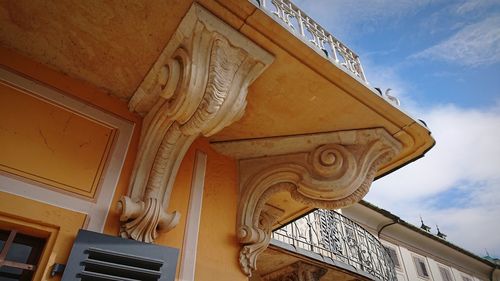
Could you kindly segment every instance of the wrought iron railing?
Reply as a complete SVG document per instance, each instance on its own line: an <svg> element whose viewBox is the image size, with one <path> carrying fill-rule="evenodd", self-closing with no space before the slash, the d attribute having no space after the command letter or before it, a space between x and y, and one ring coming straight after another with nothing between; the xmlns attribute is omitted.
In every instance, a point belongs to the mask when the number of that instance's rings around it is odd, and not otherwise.
<svg viewBox="0 0 500 281"><path fill-rule="evenodd" d="M287 225L279 229L275 230L272 234L273 239L292 245L296 248L301 248L344 263L352 266L359 270L366 272L381 280L388 281L397 281L394 269L394 264L386 250L379 240L361 226L349 219L334 211L326 210L315 210L307 215L298 219Z"/></svg>
<svg viewBox="0 0 500 281"><path fill-rule="evenodd" d="M367 83L366 78L358 55L337 39L299 8L289 0L253 0L257 2L262 9L269 12L291 29L296 36L304 39L312 44L312 46L325 53L329 60L334 63L343 67Z"/></svg>

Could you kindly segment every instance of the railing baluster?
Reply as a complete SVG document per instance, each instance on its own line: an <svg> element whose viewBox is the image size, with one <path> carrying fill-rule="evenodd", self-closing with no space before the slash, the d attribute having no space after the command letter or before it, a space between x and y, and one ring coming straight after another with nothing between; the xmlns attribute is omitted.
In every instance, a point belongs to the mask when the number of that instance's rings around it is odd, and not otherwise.
<svg viewBox="0 0 500 281"><path fill-rule="evenodd" d="M364 70L360 61L359 57L356 57L357 65L358 65L361 78L364 81L368 84L368 80L367 82L364 72Z"/></svg>
<svg viewBox="0 0 500 281"><path fill-rule="evenodd" d="M299 28L300 34L302 37L305 37L304 26L302 15L300 10L297 10L297 20L299 24Z"/></svg>
<svg viewBox="0 0 500 281"><path fill-rule="evenodd" d="M396 281L394 269L394 265L390 259L389 255L378 239L365 229L353 221L334 211L321 210L317 210L275 231L272 237L277 240L286 242L296 247L330 257L365 271L384 281ZM335 243L340 243L340 250Z"/></svg>
<svg viewBox="0 0 500 281"><path fill-rule="evenodd" d="M339 61L338 58L337 53L337 49L334 43L332 36L331 35L327 38L329 38L329 43L331 47L333 55L334 60L337 65Z"/></svg>
<svg viewBox="0 0 500 281"><path fill-rule="evenodd" d="M296 30L291 21L290 16L296 17L298 25L298 30L297 35L302 37L308 40L306 32L306 28L310 32L312 37L310 40L314 47L324 52L324 40L331 45L334 58L336 63L339 63L337 52L343 57L346 68L365 82L367 82L359 57L354 52L333 36L330 33L301 10L290 0L272 0L271 2L276 9L276 11L272 11L265 0L259 0L260 7L276 15L280 20L293 29Z"/></svg>

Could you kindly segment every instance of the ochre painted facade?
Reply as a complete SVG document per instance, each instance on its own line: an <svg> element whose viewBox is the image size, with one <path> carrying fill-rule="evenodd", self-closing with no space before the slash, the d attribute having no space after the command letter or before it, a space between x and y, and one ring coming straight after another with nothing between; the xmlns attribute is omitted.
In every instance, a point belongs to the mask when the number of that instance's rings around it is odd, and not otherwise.
<svg viewBox="0 0 500 281"><path fill-rule="evenodd" d="M292 33L254 1L201 0L197 1L140 2L130 6L92 2L70 3L32 3L28 1L0 4L0 228L46 239L46 244L33 280L59 280L61 276L49 277L53 263L65 263L79 228L116 236L123 236L180 249L175 279L189 271L195 276L181 281L203 280L244 281L254 272L257 256L268 246L271 228L297 217L318 206L343 206L360 199L368 190L372 180L421 157L435 143L427 128L379 95L366 83ZM257 159L245 159L214 149L228 143L246 142L261 139L267 148L253 147ZM278 138L300 138L286 154L271 155ZM201 205L189 204L196 185L202 188ZM188 237L197 237L197 248L190 244ZM206 158L206 164L199 166L200 151ZM156 229L172 227L156 237ZM200 184L196 176L201 169L204 175ZM316 139L308 145L305 136ZM335 142L324 136L336 135Z"/></svg>
<svg viewBox="0 0 500 281"><path fill-rule="evenodd" d="M210 147L207 138L199 138L190 148L181 164L172 195L169 211L179 211L182 215L179 225L170 232L161 234L155 243L177 248L182 251L189 197L195 154L198 149L208 155L200 230L199 246L196 265L196 275L199 280L213 280L214 274L221 277L216 280L246 280L246 276L240 270L237 259L240 246L234 234L238 199L237 164L235 160L217 153ZM120 226L119 221L119 212L116 205L120 197L127 194L130 176L139 144L141 117L130 113L125 102L116 98L105 95L98 89L45 67L10 50L0 49L1 64L36 81L57 89L72 98L80 99L91 105L130 121L136 124L104 228L104 233L118 235ZM2 203L2 226L9 226L12 220L9 216L16 217L15 225L20 231L37 236L47 237L57 229L65 231L64 236L58 238L56 246L47 246L51 254L45 255L39 266L43 267L56 262L65 264L73 240L78 229L85 227L85 215L80 213L3 192L0 186L0 202L9 202L9 205ZM15 106L24 110L8 116L24 117L46 115L46 110L34 108L31 96L20 91L15 93L21 97ZM17 152L25 164L37 165L29 160L32 154L22 153L25 144L17 139L2 136L1 141L6 142ZM39 163L47 160L61 163L49 156L37 159L39 166L57 175L65 176L76 173L75 168L65 166L53 168ZM58 145L64 146L67 139L61 138L63 133L56 123L46 122L47 129L53 132L53 139L60 139ZM12 108L8 103L12 95L12 88L1 87L0 96L3 100L1 106ZM71 124L71 130L87 135L98 137L88 127ZM37 276L45 276L44 280L58 280L58 276L48 279L49 270L47 266L43 272L37 271ZM84 153L92 155L102 155L102 145ZM66 151L62 156L75 160L75 154ZM91 174L81 180L94 180ZM20 180L31 180L21 178L22 175L14 175ZM22 207L27 205L32 206L29 210ZM31 228L32 221L35 221L36 227ZM43 218L38 218L34 214L41 214Z"/></svg>
<svg viewBox="0 0 500 281"><path fill-rule="evenodd" d="M237 167L235 160L216 153L210 148L205 140L201 140L194 145L199 145L199 149L207 153L208 158L206 180L201 219L199 238L199 245L204 245L198 248L198 253L196 266L197 280L214 280L214 275L219 280L229 281L232 280L247 280L245 275L240 270L237 259L240 248L240 246L235 235L236 217L236 213L238 202Z"/></svg>

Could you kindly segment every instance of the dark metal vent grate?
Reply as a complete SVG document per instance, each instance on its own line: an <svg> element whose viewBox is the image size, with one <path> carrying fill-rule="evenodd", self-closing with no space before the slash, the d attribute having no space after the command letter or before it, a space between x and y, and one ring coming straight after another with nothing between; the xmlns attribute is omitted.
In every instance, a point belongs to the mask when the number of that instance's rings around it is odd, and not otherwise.
<svg viewBox="0 0 500 281"><path fill-rule="evenodd" d="M117 280L114 278L119 277L126 278L132 280L157 281L161 276L161 272L160 270L163 264L162 260L157 260L134 256L107 250L95 248L90 248L86 251L89 257L83 261L84 271L78 275L84 280L97 280L94 278L102 278L100 280Z"/></svg>
<svg viewBox="0 0 500 281"><path fill-rule="evenodd" d="M143 243L131 240L105 235L84 230L80 230L72 250L62 281L71 280L94 281L112 281L116 280L125 281L172 281L175 276L175 271L178 253L177 249L151 244Z"/></svg>

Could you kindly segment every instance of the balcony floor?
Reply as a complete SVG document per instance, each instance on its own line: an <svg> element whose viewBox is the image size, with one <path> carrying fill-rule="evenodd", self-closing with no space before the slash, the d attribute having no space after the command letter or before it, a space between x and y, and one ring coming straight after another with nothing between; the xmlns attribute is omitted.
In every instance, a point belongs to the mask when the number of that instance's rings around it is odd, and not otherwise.
<svg viewBox="0 0 500 281"><path fill-rule="evenodd" d="M258 271L257 273L261 278L275 271L290 265L298 261L301 261L318 266L327 270L327 273L320 279L323 280L349 281L372 280L376 280L376 278L364 272L359 271L355 268L351 266L338 261L326 260L322 257L312 252L300 249L296 249L286 244L276 240L271 240L271 244L259 257L257 264ZM252 281L260 280L259 277L253 277Z"/></svg>

